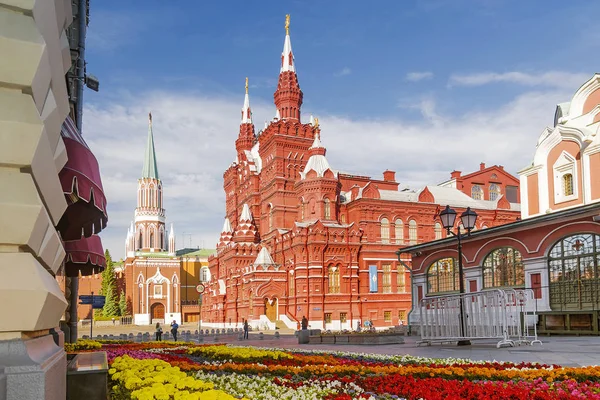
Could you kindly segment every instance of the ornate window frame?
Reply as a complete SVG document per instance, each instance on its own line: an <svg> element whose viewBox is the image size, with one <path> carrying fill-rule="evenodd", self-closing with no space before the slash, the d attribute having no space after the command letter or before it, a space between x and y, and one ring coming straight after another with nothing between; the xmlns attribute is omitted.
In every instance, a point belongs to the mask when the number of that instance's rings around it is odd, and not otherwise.
<svg viewBox="0 0 600 400"><path fill-rule="evenodd" d="M514 248L509 246L503 246L495 249L489 252L485 257L482 264L482 280L484 289L503 287L523 287L525 284L525 274L523 261L521 252Z"/></svg>
<svg viewBox="0 0 600 400"><path fill-rule="evenodd" d="M577 199L578 197L578 187L577 162L576 158L564 150L553 165L554 193L554 202L557 204ZM564 177L570 173L572 177L572 194L568 195L565 192Z"/></svg>
<svg viewBox="0 0 600 400"><path fill-rule="evenodd" d="M446 257L434 261L429 267L427 271L427 294L448 293L459 291L459 287L458 260L452 257Z"/></svg>

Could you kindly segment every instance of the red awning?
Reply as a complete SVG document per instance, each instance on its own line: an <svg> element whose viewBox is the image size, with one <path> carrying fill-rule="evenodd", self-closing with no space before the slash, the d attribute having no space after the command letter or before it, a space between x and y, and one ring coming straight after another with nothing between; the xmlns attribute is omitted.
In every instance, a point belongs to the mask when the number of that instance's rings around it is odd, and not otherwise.
<svg viewBox="0 0 600 400"><path fill-rule="evenodd" d="M65 275L68 277L86 276L101 272L104 268L106 264L103 248L100 237L96 235L73 241L65 241L64 246L66 251L65 268Z"/></svg>
<svg viewBox="0 0 600 400"><path fill-rule="evenodd" d="M67 200L68 206L57 227L64 241L77 240L83 236L88 237L101 231L106 225L108 219L106 209L106 198L103 190L98 163L95 157L87 145L71 118L67 117L62 126L61 133L67 152L68 160L59 175L63 191Z"/></svg>

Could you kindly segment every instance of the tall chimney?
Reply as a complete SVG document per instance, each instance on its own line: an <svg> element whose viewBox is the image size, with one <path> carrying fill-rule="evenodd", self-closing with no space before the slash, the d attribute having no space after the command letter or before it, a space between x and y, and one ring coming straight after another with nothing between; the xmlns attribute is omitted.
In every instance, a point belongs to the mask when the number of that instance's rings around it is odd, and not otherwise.
<svg viewBox="0 0 600 400"><path fill-rule="evenodd" d="M451 179L457 179L461 177L461 171L456 171L456 170L451 172Z"/></svg>
<svg viewBox="0 0 600 400"><path fill-rule="evenodd" d="M387 170L383 172L383 175L384 181L393 182L395 182L395 171Z"/></svg>
<svg viewBox="0 0 600 400"><path fill-rule="evenodd" d="M485 163L481 162L483 163L480 163L480 170L484 170L486 168Z"/></svg>

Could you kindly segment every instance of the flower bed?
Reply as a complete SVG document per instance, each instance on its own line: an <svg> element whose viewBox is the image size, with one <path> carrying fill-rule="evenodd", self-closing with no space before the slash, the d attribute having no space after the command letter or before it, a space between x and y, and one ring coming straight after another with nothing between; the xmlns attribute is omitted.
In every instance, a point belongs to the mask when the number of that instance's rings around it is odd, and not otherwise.
<svg viewBox="0 0 600 400"><path fill-rule="evenodd" d="M363 399L425 399L429 400L454 399L600 399L600 367L570 367L525 363L516 364L456 359L431 359L414 357L335 352L271 349L218 345L201 345L177 342L123 343L87 341L74 346L73 351L93 351L99 347L106 352L109 360L113 399L279 399L311 399L340 400Z"/></svg>

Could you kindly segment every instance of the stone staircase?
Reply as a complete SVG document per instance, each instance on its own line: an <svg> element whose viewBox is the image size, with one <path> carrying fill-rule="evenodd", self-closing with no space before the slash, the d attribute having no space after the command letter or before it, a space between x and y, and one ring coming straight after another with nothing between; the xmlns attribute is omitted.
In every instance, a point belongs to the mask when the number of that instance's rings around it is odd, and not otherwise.
<svg viewBox="0 0 600 400"><path fill-rule="evenodd" d="M276 320L275 323L276 327L280 333L281 334L292 334L296 331L293 329L291 329L286 326L284 322L280 320Z"/></svg>

